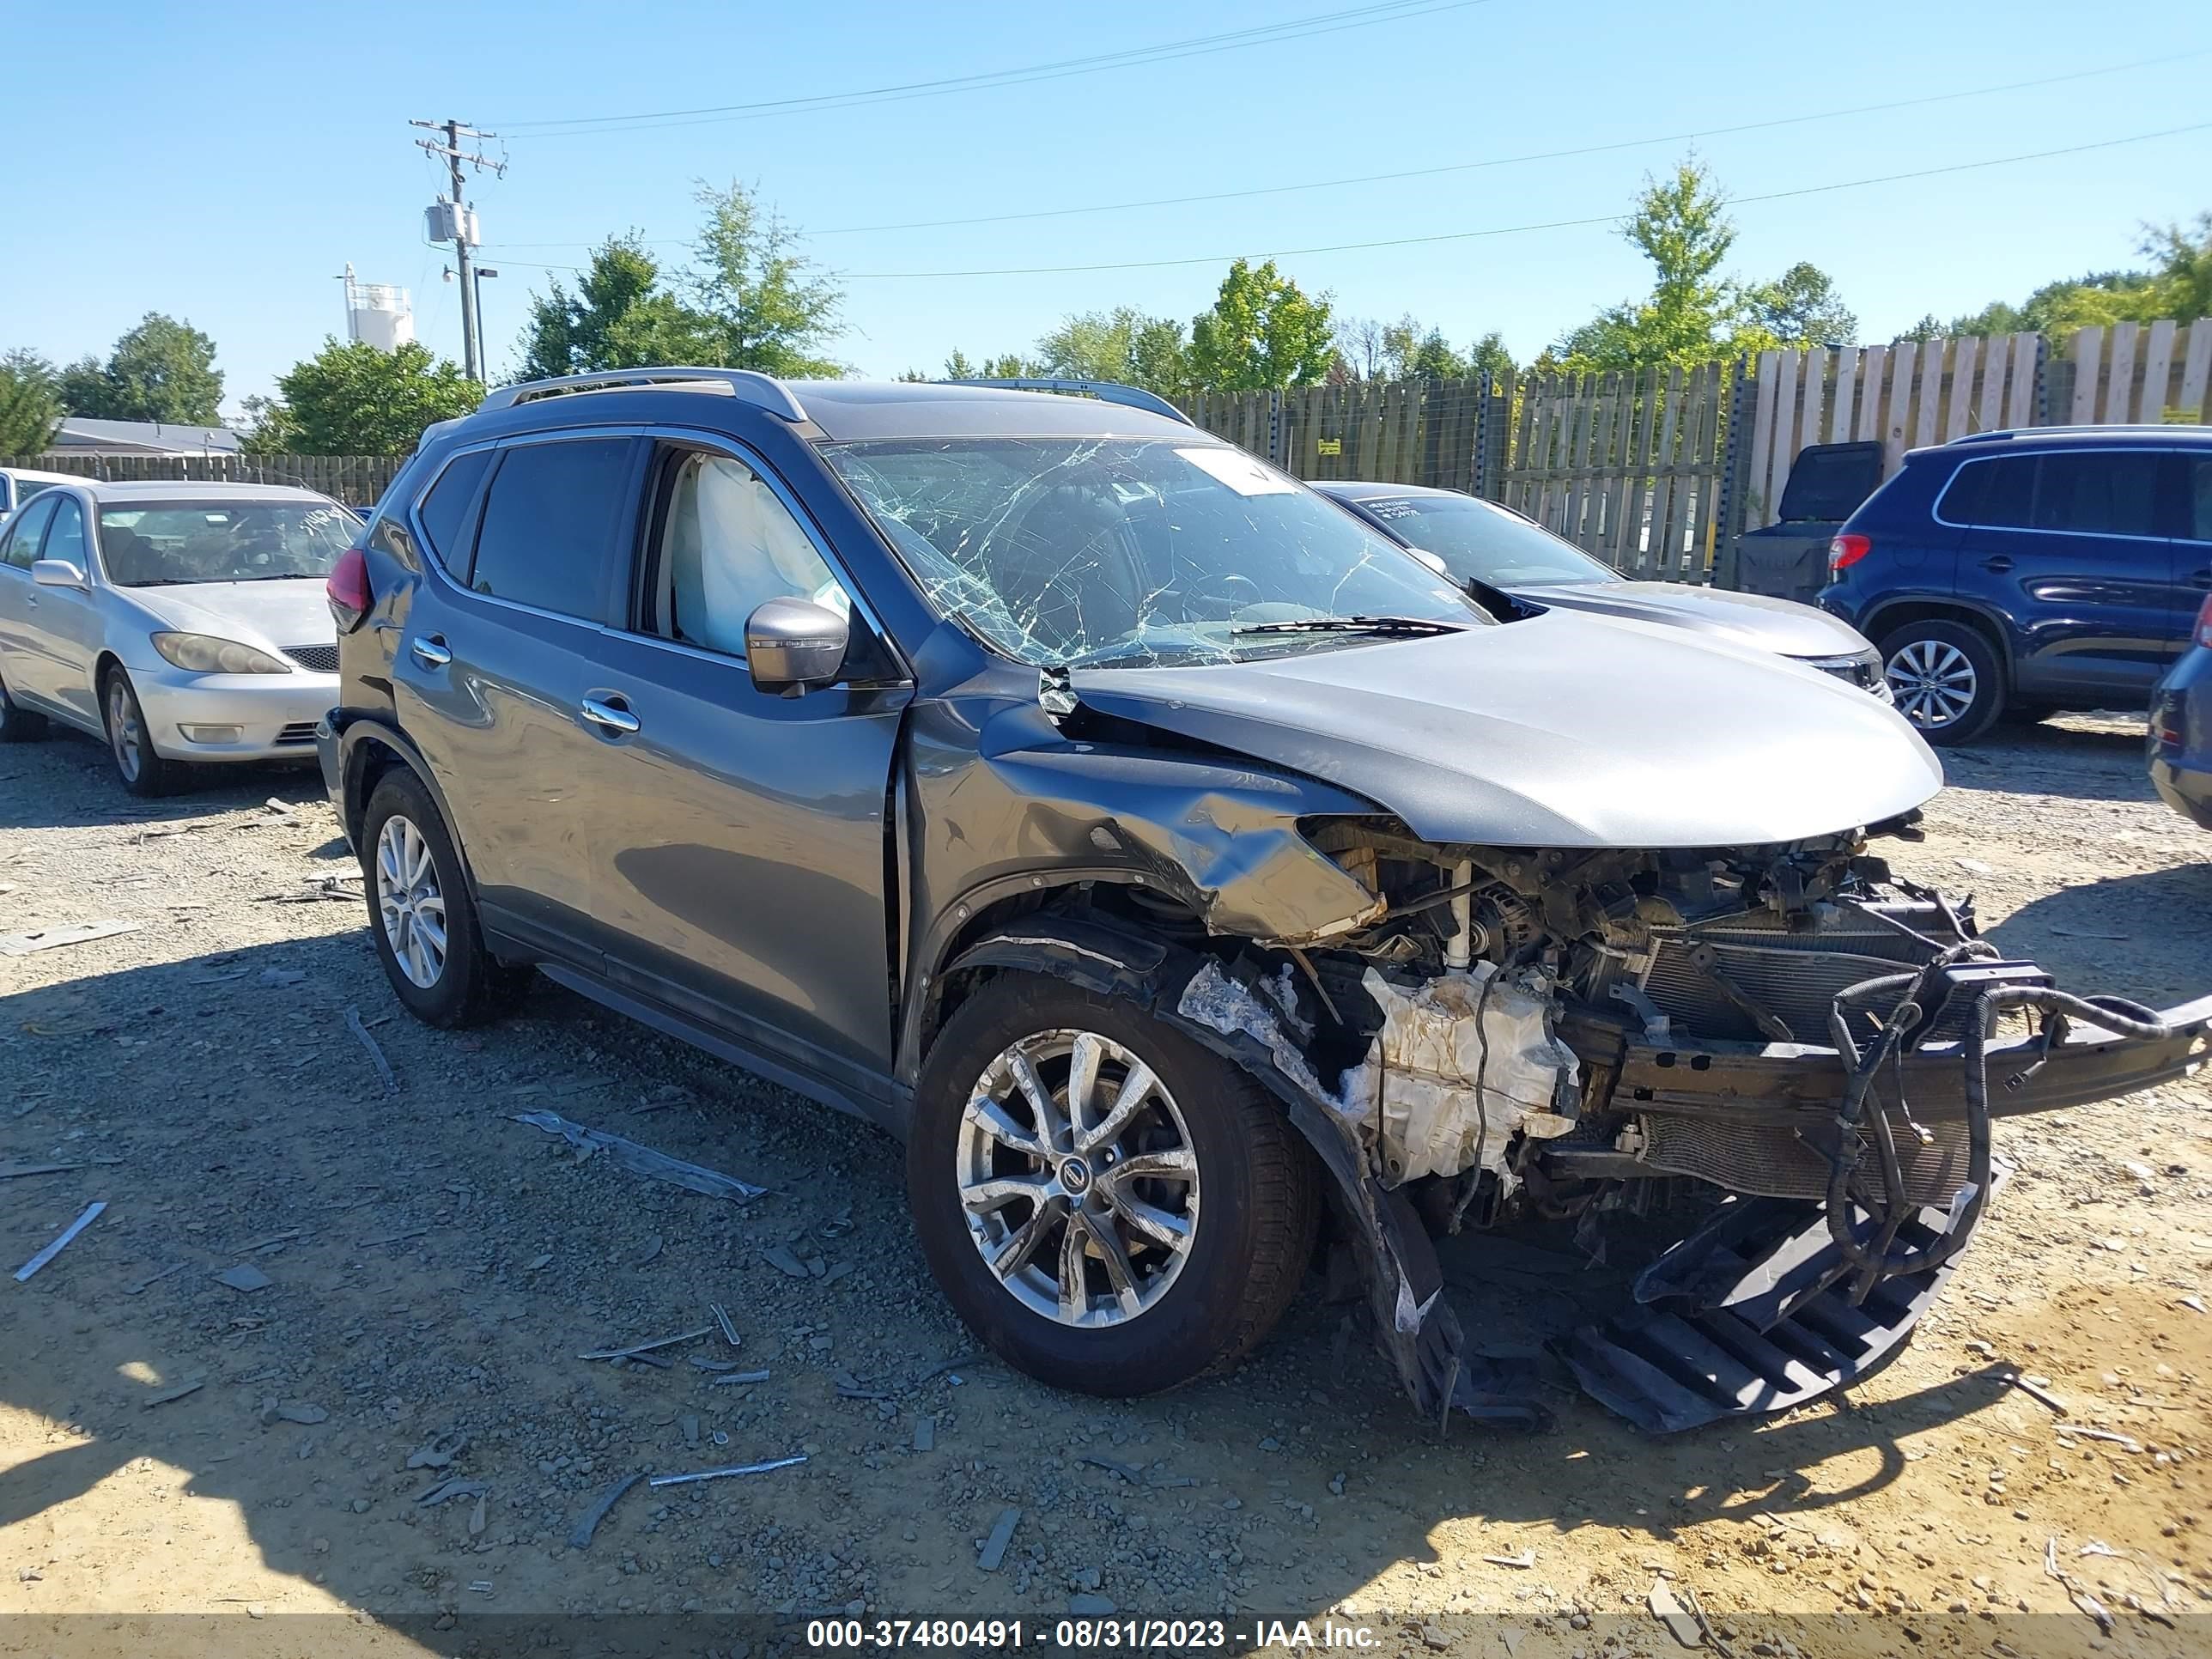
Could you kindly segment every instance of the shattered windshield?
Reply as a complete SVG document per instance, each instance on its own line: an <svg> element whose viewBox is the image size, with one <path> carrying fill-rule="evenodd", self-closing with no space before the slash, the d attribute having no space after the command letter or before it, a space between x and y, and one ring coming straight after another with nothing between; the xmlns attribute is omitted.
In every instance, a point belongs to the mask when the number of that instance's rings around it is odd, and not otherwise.
<svg viewBox="0 0 2212 1659"><path fill-rule="evenodd" d="M824 446L823 450L943 615L959 620L1007 656L1038 667L1227 661L1362 644L1379 637L1489 625L1493 620L1435 571L1279 471L1226 445L1176 439L959 438L862 441Z"/></svg>

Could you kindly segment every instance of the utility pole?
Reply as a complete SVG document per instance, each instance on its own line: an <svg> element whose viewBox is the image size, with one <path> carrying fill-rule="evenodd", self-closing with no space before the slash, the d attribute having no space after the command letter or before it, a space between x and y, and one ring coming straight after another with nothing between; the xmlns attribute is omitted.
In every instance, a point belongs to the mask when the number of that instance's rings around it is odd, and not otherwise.
<svg viewBox="0 0 2212 1659"><path fill-rule="evenodd" d="M442 137L415 140L417 146L447 161L451 180L451 210L447 213L442 204L428 210L431 240L451 240L455 244L460 287L465 373L480 382L486 380L473 250L479 241L474 214L465 204L464 164L503 174L505 163L464 149L463 140L495 137L497 134L471 128L455 119L442 122L410 120L410 125Z"/></svg>

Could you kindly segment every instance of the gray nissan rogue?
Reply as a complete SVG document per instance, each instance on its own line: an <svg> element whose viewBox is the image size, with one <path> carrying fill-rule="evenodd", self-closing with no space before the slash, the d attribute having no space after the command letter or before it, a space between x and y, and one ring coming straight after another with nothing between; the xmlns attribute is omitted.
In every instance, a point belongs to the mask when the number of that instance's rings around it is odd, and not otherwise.
<svg viewBox="0 0 2212 1659"><path fill-rule="evenodd" d="M2212 998L2166 1012L2069 994L1976 938L1971 910L1891 877L1872 846L1917 828L1941 769L1899 715L1836 677L1669 627L1556 611L1505 620L1328 501L1139 393L1085 398L967 386L783 382L744 371L653 369L502 388L475 415L432 428L327 585L340 634L341 694L319 736L325 776L367 875L370 933L398 998L433 1026L492 1016L531 971L903 1136L919 1244L957 1310L997 1352L1052 1384L1115 1395L1167 1388L1243 1354L1282 1314L1323 1240L1346 1255L1378 1341L1419 1407L1532 1419L1466 1349L1431 1243L1438 1231L1536 1218L1572 1224L1674 1177L1712 1202L1619 1319L1562 1336L1561 1351L1590 1393L1652 1427L1790 1404L1880 1364L1905 1336L1996 1185L1991 1120L2125 1093L2203 1060Z"/></svg>

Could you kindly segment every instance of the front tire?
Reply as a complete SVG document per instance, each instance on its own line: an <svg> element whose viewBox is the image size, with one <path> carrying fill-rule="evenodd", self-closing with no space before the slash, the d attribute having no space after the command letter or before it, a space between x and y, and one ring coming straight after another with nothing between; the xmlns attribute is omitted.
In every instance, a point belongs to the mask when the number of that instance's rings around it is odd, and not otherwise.
<svg viewBox="0 0 2212 1659"><path fill-rule="evenodd" d="M990 979L947 1021L924 1066L908 1150L908 1197L925 1256L955 1309L981 1340L1020 1370L1054 1387L1116 1398L1157 1393L1235 1362L1274 1327L1295 1291L1311 1250L1320 1208L1316 1158L1254 1079L1131 1004L1018 973Z"/></svg>
<svg viewBox="0 0 2212 1659"><path fill-rule="evenodd" d="M155 750L143 712L125 671L119 667L110 668L102 690L102 708L110 755L120 781L128 792L141 798L160 798L174 793L185 784L190 769L184 763L167 759Z"/></svg>
<svg viewBox="0 0 2212 1659"><path fill-rule="evenodd" d="M435 1028L457 1028L482 1023L505 1011L527 978L527 970L502 964L484 947L477 911L457 848L437 807L418 780L404 770L392 772L377 784L364 818L360 844L370 929L379 957L396 994L414 1017Z"/></svg>
<svg viewBox="0 0 2212 1659"><path fill-rule="evenodd" d="M1898 709L1931 744L1962 744L1982 736L2004 711L2008 699L2002 665L1989 641L1974 628L1954 622L1930 620L1906 624L1886 635L1881 646L1885 673Z"/></svg>

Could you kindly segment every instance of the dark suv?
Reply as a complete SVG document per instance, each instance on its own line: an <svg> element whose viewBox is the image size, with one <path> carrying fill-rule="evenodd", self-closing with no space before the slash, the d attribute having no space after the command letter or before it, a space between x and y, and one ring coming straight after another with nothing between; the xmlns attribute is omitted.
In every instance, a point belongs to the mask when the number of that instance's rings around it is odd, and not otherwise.
<svg viewBox="0 0 2212 1659"><path fill-rule="evenodd" d="M1831 579L1819 602L1878 643L1899 709L1936 743L1971 741L2007 712L2030 720L2064 708L2139 708L2186 646L2192 620L2212 583L2212 430L2176 427L2035 428L1984 434L1906 454L1905 466L1850 518L1832 544Z"/></svg>
<svg viewBox="0 0 2212 1659"><path fill-rule="evenodd" d="M476 416L433 429L330 579L342 685L319 739L326 780L366 875L372 938L398 998L427 1023L453 1026L495 1012L528 969L908 1138L908 1197L922 1251L961 1314L1000 1353L1054 1384L1115 1395L1162 1389L1236 1357L1267 1332L1304 1276L1326 1212L1404 1385L1431 1418L1473 1385L1430 1232L1536 1214L1570 1224L1606 1195L1663 1174L1798 1200L1829 1194L1835 1125L1885 1117L1824 1036L1838 994L1899 992L1966 1042L1868 1056L1910 1083L1916 1138L1889 1184L1851 1188L1878 1224L1852 1266L1859 1285L1932 1272L1972 1228L1990 1182L1977 998L2056 996L2026 963L1989 967L1962 912L1887 885L1869 838L1907 834L1941 775L1928 748L1890 708L1830 675L1671 629L1556 611L1503 621L1417 557L1297 483L1175 416L1093 399L963 386L785 383L744 372L647 370L502 389ZM2024 1032L1990 1045L2008 1113L2104 1097L2195 1063L2207 1046L2211 1000L2160 1018L2089 1008L2045 1051ZM1729 1212L1728 1262L1822 1257L1802 1205ZM1901 1293L1843 1321L1858 1337L1824 1374L1832 1382L1893 1341L1923 1298ZM1803 1397L1804 1367L1772 1379L1722 1376L1715 1412ZM1597 1347L1584 1352L1625 1410L1641 1389ZM1655 1340L1711 1346L1679 1319Z"/></svg>

